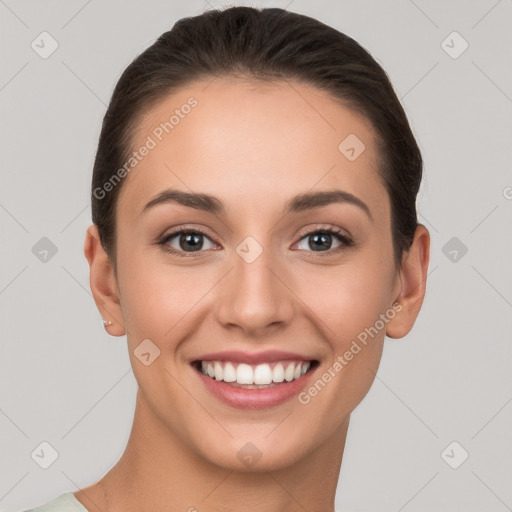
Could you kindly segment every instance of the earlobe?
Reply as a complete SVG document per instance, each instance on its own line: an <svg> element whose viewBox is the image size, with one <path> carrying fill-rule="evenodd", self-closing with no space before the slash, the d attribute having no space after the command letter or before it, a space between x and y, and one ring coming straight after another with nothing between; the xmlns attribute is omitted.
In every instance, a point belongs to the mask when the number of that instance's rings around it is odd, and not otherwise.
<svg viewBox="0 0 512 512"><path fill-rule="evenodd" d="M426 281L429 261L430 247L430 236L428 230L421 224L417 226L414 238L410 248L403 256L399 279L400 279L400 289L399 294L395 302L399 304L401 308L394 318L387 324L386 335L391 338L400 338L409 333L413 326L419 313L424 299L426 288Z"/></svg>
<svg viewBox="0 0 512 512"><path fill-rule="evenodd" d="M119 294L112 263L101 244L97 226L93 224L87 229L84 247L84 254L89 264L90 270L90 287L97 307L103 319L104 325L110 334L114 336L123 336L126 332L124 326Z"/></svg>

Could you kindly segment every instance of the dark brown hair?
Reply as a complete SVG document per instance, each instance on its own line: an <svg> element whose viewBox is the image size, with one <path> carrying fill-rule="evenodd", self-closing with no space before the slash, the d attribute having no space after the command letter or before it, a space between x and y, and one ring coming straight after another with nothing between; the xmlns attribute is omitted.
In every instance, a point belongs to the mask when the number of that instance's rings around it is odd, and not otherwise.
<svg viewBox="0 0 512 512"><path fill-rule="evenodd" d="M179 20L170 31L164 33L126 68L116 85L103 121L94 165L91 190L92 220L98 227L102 245L116 267L116 230L115 219L116 205L122 182L104 194L104 185L125 163L133 150L131 143L138 121L151 107L171 93L195 81L222 76L243 76L265 81L294 80L315 86L366 117L372 124L378 139L379 173L390 197L395 261L399 266L403 252L410 247L417 226L416 197L421 181L423 164L421 154L402 106L385 71L363 47L350 37L315 19L279 8L255 8L238 6L219 10L209 10L200 15Z"/></svg>

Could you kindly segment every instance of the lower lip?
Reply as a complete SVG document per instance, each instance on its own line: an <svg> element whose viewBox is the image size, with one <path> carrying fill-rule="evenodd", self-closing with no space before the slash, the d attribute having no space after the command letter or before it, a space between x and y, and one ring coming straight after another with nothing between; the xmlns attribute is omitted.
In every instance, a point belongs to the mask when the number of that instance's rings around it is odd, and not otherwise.
<svg viewBox="0 0 512 512"><path fill-rule="evenodd" d="M262 409L274 407L280 405L299 393L306 385L309 381L317 366L315 366L299 378L290 382L286 382L280 383L272 387L261 389L249 389L234 387L222 381L217 381L204 374L195 367L194 370L210 392L223 402L233 407L244 409Z"/></svg>

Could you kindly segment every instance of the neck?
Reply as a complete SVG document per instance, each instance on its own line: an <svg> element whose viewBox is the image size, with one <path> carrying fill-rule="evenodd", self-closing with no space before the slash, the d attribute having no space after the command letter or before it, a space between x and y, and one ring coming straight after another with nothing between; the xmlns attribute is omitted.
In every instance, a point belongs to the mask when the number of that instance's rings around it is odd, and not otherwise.
<svg viewBox="0 0 512 512"><path fill-rule="evenodd" d="M249 510L253 512L304 512L333 512L335 495L349 422L349 417L340 426L331 438L327 438L306 457L294 464L278 470L254 472L242 472L214 465L197 454L155 417L139 390L137 397L133 426L126 448L121 458L99 483L106 494L105 505L101 512L149 512L155 510L171 510L220 512L227 510Z"/></svg>

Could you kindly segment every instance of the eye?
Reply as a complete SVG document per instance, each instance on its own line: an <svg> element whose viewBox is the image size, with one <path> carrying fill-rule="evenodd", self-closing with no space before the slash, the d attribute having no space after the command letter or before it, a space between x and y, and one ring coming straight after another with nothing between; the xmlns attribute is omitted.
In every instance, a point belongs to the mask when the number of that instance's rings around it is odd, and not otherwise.
<svg viewBox="0 0 512 512"><path fill-rule="evenodd" d="M301 241L298 242L299 249L303 249L315 252L324 252L328 251L330 253L337 252L353 244L352 240L345 235L341 229L323 228L311 231L301 238ZM337 241L339 245L332 249L333 238ZM301 247L300 244L306 245Z"/></svg>
<svg viewBox="0 0 512 512"><path fill-rule="evenodd" d="M180 257L191 257L198 256L206 249L210 249L214 248L218 245L210 239L206 233L199 229L181 228L163 236L157 243L162 246L165 251ZM340 251L354 244L352 240L339 229L323 227L305 234L296 245L299 249L314 252L327 252L330 254ZM338 242L338 245L332 248L333 239Z"/></svg>
<svg viewBox="0 0 512 512"><path fill-rule="evenodd" d="M172 232L164 236L158 243L160 245L167 251L178 256L193 256L189 253L205 252L201 250L205 248L205 241L211 244L209 248L207 243L206 249L214 248L216 244L209 239L209 238L205 233L198 229L181 229Z"/></svg>

